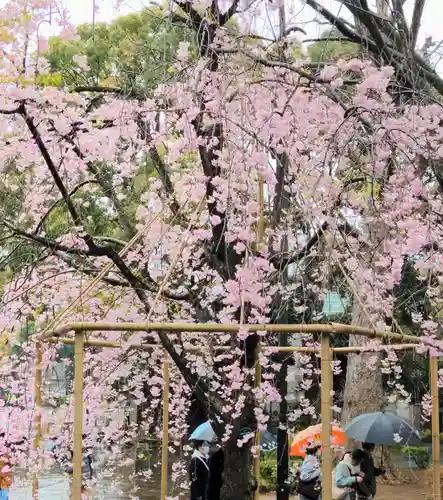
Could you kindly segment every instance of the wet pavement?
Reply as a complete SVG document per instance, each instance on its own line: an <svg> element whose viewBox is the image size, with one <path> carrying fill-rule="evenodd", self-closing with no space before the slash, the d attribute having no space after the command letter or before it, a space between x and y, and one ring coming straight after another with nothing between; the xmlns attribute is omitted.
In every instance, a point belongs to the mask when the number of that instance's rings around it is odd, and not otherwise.
<svg viewBox="0 0 443 500"><path fill-rule="evenodd" d="M128 480L124 481L123 476L116 487L115 483L118 481L112 481L103 477L98 480L97 484L93 489L89 491L88 500L127 500L138 497L144 500L158 500L160 496L159 482L159 478L155 477L153 481L148 485L140 489L136 496L130 494L133 485L129 484ZM53 473L39 479L39 500L70 500L70 476L58 473ZM32 481L16 475L14 477L14 483L10 491L10 500L32 500Z"/></svg>

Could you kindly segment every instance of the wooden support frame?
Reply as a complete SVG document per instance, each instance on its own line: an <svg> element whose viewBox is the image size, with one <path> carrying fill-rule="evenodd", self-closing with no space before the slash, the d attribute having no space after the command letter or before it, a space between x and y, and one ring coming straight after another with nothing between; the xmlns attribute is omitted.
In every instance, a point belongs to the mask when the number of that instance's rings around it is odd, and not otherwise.
<svg viewBox="0 0 443 500"><path fill-rule="evenodd" d="M170 383L170 378L168 356L165 351L165 359L163 363L163 377L164 381L163 392L163 428L162 451L161 478L161 500L166 500L167 495L168 477L168 461L169 455L168 451L169 445L169 405Z"/></svg>
<svg viewBox="0 0 443 500"><path fill-rule="evenodd" d="M260 500L260 455L259 451L257 451L254 457L253 462L253 473L256 483L256 489L254 492L254 500ZM261 385L262 373L260 360L261 348L261 344L258 340L256 351L255 376L255 385L257 388ZM255 443L256 449L259 450L260 442L261 437L259 430L255 434Z"/></svg>
<svg viewBox="0 0 443 500"><path fill-rule="evenodd" d="M379 350L390 349L403 350L412 349L419 345L419 337L387 331L381 331L349 325L333 324L312 324L308 325L278 324L248 324L241 326L252 332L293 333L321 333L321 342L320 349L308 347L299 347L271 348L290 353L319 353L321 358L322 431L323 453L322 467L323 487L322 500L332 500L332 460L331 437L332 403L331 398L332 382L331 353L347 353L370 352L375 350L361 347L330 348L330 335L351 334L374 338L385 338L402 343L384 346ZM85 332L104 331L124 331L129 332L146 331L191 332L198 333L221 332L236 332L239 328L239 324L195 324L149 323L145 324L127 323L71 323L57 328L51 332L47 332L37 339L43 342L75 344L75 381L74 398L75 410L74 433L74 476L72 494L72 500L81 500L82 442L83 418L83 359L85 346L98 346L106 348L121 348L121 343L91 339L85 339ZM169 367L167 378L164 370L165 382L163 415L162 478L161 482L162 486L161 500L166 499L167 465L168 430L164 423L169 421L167 415L165 419L165 404L168 409L168 403L165 398L169 396ZM145 345L133 345L134 349L146 350L163 347L155 344ZM434 366L431 376L432 384L437 384L438 369ZM440 465L434 461L434 477L440 474ZM59 337L73 331L76 339ZM440 443L437 444L433 432L433 449L440 450ZM434 500L441 500L440 493L434 490ZM186 350L197 352L202 349L190 346ZM254 464L254 472L259 471L259 459ZM438 403L438 393L434 388L433 396ZM223 350L230 349L220 345L215 349ZM259 376L260 367L256 366L256 377Z"/></svg>
<svg viewBox="0 0 443 500"><path fill-rule="evenodd" d="M74 380L74 432L73 467L72 489L71 500L82 500L82 479L83 457L83 421L84 403L83 399L84 381L84 331L80 330L75 332L75 356L74 363L75 367Z"/></svg>
<svg viewBox="0 0 443 500"><path fill-rule="evenodd" d="M431 354L429 358L430 372L430 380L432 403L432 482L432 500L441 500L440 473L440 424L439 401L438 372L438 357Z"/></svg>
<svg viewBox="0 0 443 500"><path fill-rule="evenodd" d="M332 414L331 381L332 375L331 360L330 339L328 334L322 332L321 339L321 398L322 448L322 500L332 500L332 455L331 440L332 424L331 426Z"/></svg>
<svg viewBox="0 0 443 500"><path fill-rule="evenodd" d="M34 436L33 448L35 453L35 460L39 461L38 451L41 445L42 437L42 413L41 415L42 407L42 346L41 342L37 342L36 345L35 371L34 394L35 401ZM38 500L39 492L39 481L37 475L34 474L32 485L32 496L33 500Z"/></svg>

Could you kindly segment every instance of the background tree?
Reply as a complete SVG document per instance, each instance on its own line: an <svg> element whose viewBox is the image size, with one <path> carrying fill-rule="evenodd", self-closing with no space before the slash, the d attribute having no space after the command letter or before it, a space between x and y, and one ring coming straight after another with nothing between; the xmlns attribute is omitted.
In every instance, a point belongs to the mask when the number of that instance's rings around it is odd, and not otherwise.
<svg viewBox="0 0 443 500"><path fill-rule="evenodd" d="M57 74L60 78L60 82L71 87L93 85L117 86L128 93L138 93L151 92L161 83L175 77L174 65L177 61L177 51L180 43L193 43L195 37L192 31L188 29L185 23L175 23L158 7L142 9L141 12L118 17L109 25L104 23L86 24L77 27L77 35L75 39L65 39L60 36L54 36L49 39L47 50L41 55L48 61L52 82ZM41 74L40 81L44 83L48 74Z"/></svg>

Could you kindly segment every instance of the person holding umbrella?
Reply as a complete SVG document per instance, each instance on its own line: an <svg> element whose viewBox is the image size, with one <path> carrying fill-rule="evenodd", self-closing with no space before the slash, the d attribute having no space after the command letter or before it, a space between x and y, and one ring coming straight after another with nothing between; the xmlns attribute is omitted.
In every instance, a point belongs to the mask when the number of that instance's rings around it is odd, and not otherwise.
<svg viewBox="0 0 443 500"><path fill-rule="evenodd" d="M189 466L189 479L191 483L190 494L190 500L205 500L209 473L209 467L208 463L209 453L209 444L205 441L197 440L193 441L194 449Z"/></svg>
<svg viewBox="0 0 443 500"><path fill-rule="evenodd" d="M377 484L375 478L386 473L383 467L378 468L376 467L372 456L375 446L373 443L367 443L365 442L361 444L364 455L360 465L361 470L364 474L363 481L359 486L357 492L357 496L358 500L375 499Z"/></svg>
<svg viewBox="0 0 443 500"><path fill-rule="evenodd" d="M213 443L209 450L209 475L207 485L206 496L206 500L220 500L221 489L223 484L224 458L224 453L220 445Z"/></svg>
<svg viewBox="0 0 443 500"><path fill-rule="evenodd" d="M386 411L382 411L359 415L352 419L344 428L346 435L355 440L361 442L365 457L361 465L361 471L365 474L364 481L359 485L358 492L358 499L374 499L376 492L376 477L385 473L383 467L379 468L375 467L374 461L372 453L376 445L386 446L402 444L412 446L420 444L420 436L418 431L411 424L394 413Z"/></svg>

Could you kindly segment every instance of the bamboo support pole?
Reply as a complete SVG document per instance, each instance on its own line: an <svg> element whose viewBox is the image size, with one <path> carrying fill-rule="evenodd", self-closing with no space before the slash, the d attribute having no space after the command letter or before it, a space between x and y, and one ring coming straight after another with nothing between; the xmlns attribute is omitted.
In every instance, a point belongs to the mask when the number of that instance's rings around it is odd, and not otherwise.
<svg viewBox="0 0 443 500"><path fill-rule="evenodd" d="M161 500L166 500L167 495L168 477L168 458L169 436L169 402L170 386L169 365L166 351L165 354L165 359L163 363L163 376L164 380L163 397L163 429L162 452L161 475Z"/></svg>
<svg viewBox="0 0 443 500"><path fill-rule="evenodd" d="M256 431L255 438L255 444L257 452L253 460L253 473L256 483L257 488L254 492L254 500L259 500L260 496L260 439L261 439L259 430ZM256 352L255 375L255 387L257 388L260 386L261 382L262 369L261 368L260 358L261 348L260 341L258 341Z"/></svg>
<svg viewBox="0 0 443 500"><path fill-rule="evenodd" d="M268 346L261 347L265 353L268 349L272 351L278 350L278 352L299 353L313 354L320 353L320 349L313 347L300 347L290 346L286 347ZM369 349L363 345L358 347L345 347L331 348L332 353L341 354L369 352L374 352L374 349ZM121 348L122 344L118 342L98 340L85 340L83 345L88 346L111 348ZM393 344L384 346L380 346L377 350L382 351L391 349L396 350L411 350L420 345L411 343L409 344ZM52 337L46 341L52 343L75 344L74 338L61 337ZM159 344L141 344L132 346L134 349L143 350L150 350L163 347ZM204 347L196 346L185 346L183 350L191 352L203 352L207 350ZM225 351L232 350L232 346L215 346L211 348L215 351Z"/></svg>
<svg viewBox="0 0 443 500"><path fill-rule="evenodd" d="M440 426L439 403L438 372L438 357L430 355L429 361L430 367L430 379L432 403L432 468L433 466L432 474L433 478L432 485L432 500L441 500L440 475Z"/></svg>
<svg viewBox="0 0 443 500"><path fill-rule="evenodd" d="M42 344L38 341L36 344L35 371L35 379L34 390L35 406L34 429L35 434L34 438L33 447L35 454L36 466L40 462L39 449L41 444L42 434L42 417L41 413L42 409ZM34 500L38 500L39 481L35 472L33 479L32 486L32 496Z"/></svg>
<svg viewBox="0 0 443 500"><path fill-rule="evenodd" d="M142 331L164 331L180 333L187 332L201 333L238 332L240 324L192 323L114 323L100 322L94 323L80 322L63 325L41 335L37 339L42 341L74 331L129 331L133 332ZM404 343L419 343L419 336L405 335L394 332L341 324L331 324L243 324L241 328L246 329L252 333L259 332L276 333L318 333L341 334L349 334L374 338L388 338Z"/></svg>
<svg viewBox="0 0 443 500"><path fill-rule="evenodd" d="M274 351L300 353L320 353L322 372L322 432L323 454L322 472L323 476L323 500L332 500L332 464L331 435L331 357L332 353L370 352L374 350L363 347L330 348L329 334L352 334L376 338L387 338L407 342L409 344L394 344L383 346L379 350L404 350L416 348L419 341L418 337L385 331L379 331L350 325L334 324L310 324L306 325L280 324L268 324L260 325L253 324L245 326L252 332L265 331L275 333L322 333L320 349L311 347L268 347ZM74 467L72 500L81 500L82 473L83 387L83 368L84 346L92 346L114 348L122 348L121 342L97 340L85 340L84 331L156 331L208 333L213 332L236 332L240 326L236 324L187 324L153 323L142 324L130 323L71 323L60 327L46 335L40 335L39 340L54 343L75 344L75 385L74 389L75 403L74 436ZM162 452L162 500L166 497L167 475L167 442L164 438ZM147 350L163 347L159 344L142 344L131 346L135 349ZM259 459L254 462L254 472L259 483ZM204 349L198 346L187 346L185 350L198 352ZM259 363L256 363L256 380L261 379L261 368ZM163 426L168 420L169 412L164 404ZM75 339L60 337L60 335L75 331ZM227 346L216 346L215 350L225 351L231 348ZM255 443L259 445L259 432ZM441 500L439 493L434 499Z"/></svg>
<svg viewBox="0 0 443 500"><path fill-rule="evenodd" d="M83 455L83 400L84 378L84 331L75 331L75 357L74 361L75 365L74 384L74 439L73 462L73 470L72 491L71 500L82 500L82 477Z"/></svg>
<svg viewBox="0 0 443 500"><path fill-rule="evenodd" d="M321 411L322 433L322 500L332 500L332 461L331 434L332 430L331 421L332 416L331 391L331 364L329 335L324 333L321 338Z"/></svg>
<svg viewBox="0 0 443 500"><path fill-rule="evenodd" d="M261 252L261 247L265 231L264 202L264 183L263 176L259 173L258 180L258 218L257 222L256 245L257 250ZM253 459L253 474L256 481L256 489L254 492L254 500L259 500L260 494L260 432L257 428L255 435L255 440L256 454ZM259 388L261 383L262 373L260 360L261 348L260 338L258 339L255 354L255 387Z"/></svg>

